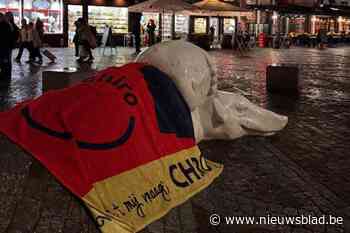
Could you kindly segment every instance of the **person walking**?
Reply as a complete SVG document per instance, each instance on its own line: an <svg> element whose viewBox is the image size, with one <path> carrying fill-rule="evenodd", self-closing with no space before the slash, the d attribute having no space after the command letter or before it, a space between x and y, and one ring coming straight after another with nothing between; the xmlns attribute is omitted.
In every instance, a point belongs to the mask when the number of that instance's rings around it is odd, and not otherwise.
<svg viewBox="0 0 350 233"><path fill-rule="evenodd" d="M35 25L35 27L38 33L41 40L43 41L44 33L44 25L40 18L37 18Z"/></svg>
<svg viewBox="0 0 350 233"><path fill-rule="evenodd" d="M141 14L139 13L135 13L135 20L133 24L132 30L133 36L134 34L134 38L135 54L137 54L141 52L140 46L141 48L141 26L140 22L141 18Z"/></svg>
<svg viewBox="0 0 350 233"><path fill-rule="evenodd" d="M9 24L11 28L11 34L12 44L11 48L13 49L14 48L16 47L17 43L19 40L19 29L17 25L16 25L14 21L14 17L12 12L7 12L6 11L5 18ZM12 54L12 49L11 51Z"/></svg>
<svg viewBox="0 0 350 233"><path fill-rule="evenodd" d="M29 31L28 26L26 19L22 19L21 24L22 26L19 35L19 50L16 58L16 62L20 63L21 59L24 49L27 49L30 55L31 41L31 36Z"/></svg>
<svg viewBox="0 0 350 233"><path fill-rule="evenodd" d="M27 43L29 54L29 59L25 62L27 63L31 63L33 60L34 45L33 44L33 34L34 26L33 22L29 22L31 23L28 23L27 28Z"/></svg>
<svg viewBox="0 0 350 233"><path fill-rule="evenodd" d="M37 63L42 64L43 61L42 56L40 50L41 45L42 47L42 41L40 37L40 34L36 26L31 23L29 25L29 30L31 30L32 40L32 45L30 57L29 63ZM36 58L38 58L38 61L36 61Z"/></svg>
<svg viewBox="0 0 350 233"><path fill-rule="evenodd" d="M38 59L38 63L41 64L43 63L43 58L40 49L42 46L43 39L44 35L44 24L38 17L34 27L32 31L33 42L32 61L33 62L37 61L36 60L37 57Z"/></svg>
<svg viewBox="0 0 350 233"><path fill-rule="evenodd" d="M215 29L214 25L211 25L209 29L210 43L212 45L214 41L215 33Z"/></svg>
<svg viewBox="0 0 350 233"><path fill-rule="evenodd" d="M89 25L87 23L83 18L79 18L78 20L80 25L78 30L79 46L79 57L78 62L92 62L94 58L93 58L91 49L96 48L97 46L96 42L96 38L94 34L92 32Z"/></svg>
<svg viewBox="0 0 350 233"><path fill-rule="evenodd" d="M76 29L75 32L75 36L74 34L73 40L75 51L75 57L79 57L79 41L78 32L80 25L80 23L77 19L74 23Z"/></svg>
<svg viewBox="0 0 350 233"><path fill-rule="evenodd" d="M2 35L0 38L0 83L5 83L6 87L11 80L12 70L12 51L16 44L19 35L18 28L15 24L13 15L10 11L5 14L6 15L0 14L0 34Z"/></svg>
<svg viewBox="0 0 350 233"><path fill-rule="evenodd" d="M248 31L249 30L244 30L243 33L242 37L243 35L244 47L245 49L249 49L251 47L249 46L250 40L250 35Z"/></svg>
<svg viewBox="0 0 350 233"><path fill-rule="evenodd" d="M42 47L42 41L41 41L39 33L35 27L34 27L32 31L33 41L32 56L31 60L32 62L36 62L36 58L38 58L38 59L37 63L42 64L43 61L42 56L40 50L41 45Z"/></svg>
<svg viewBox="0 0 350 233"><path fill-rule="evenodd" d="M3 35L10 35L8 36L1 36L0 39L0 86L7 86L8 83L11 79L11 72L12 68L11 57L11 52L13 43L12 40L12 31L11 27L6 18L4 14L0 13L0 34Z"/></svg>
<svg viewBox="0 0 350 233"><path fill-rule="evenodd" d="M153 19L150 19L147 25L148 38L148 42L149 46L153 46L151 45L155 44L155 32L156 26Z"/></svg>

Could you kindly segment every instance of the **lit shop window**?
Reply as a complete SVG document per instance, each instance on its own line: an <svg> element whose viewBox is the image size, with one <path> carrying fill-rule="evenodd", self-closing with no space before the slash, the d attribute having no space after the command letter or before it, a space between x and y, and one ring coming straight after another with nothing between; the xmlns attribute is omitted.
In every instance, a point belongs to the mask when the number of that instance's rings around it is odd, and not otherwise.
<svg viewBox="0 0 350 233"><path fill-rule="evenodd" d="M63 15L62 10L62 0L25 0L23 8L23 17L28 21L26 22L31 22L35 23L38 17L43 21L44 25L44 31L47 33L62 33L62 19Z"/></svg>
<svg viewBox="0 0 350 233"><path fill-rule="evenodd" d="M152 19L154 22L156 26L156 34L158 34L159 26L159 14L157 13L143 12L142 15L140 23L141 23L142 30L143 34L147 32L147 26L148 22Z"/></svg>
<svg viewBox="0 0 350 233"><path fill-rule="evenodd" d="M125 7L114 7L94 6L89 6L88 9L89 24L96 27L98 33L103 33L106 27L106 25L110 27L112 27L112 32L115 33L128 33L128 9Z"/></svg>
<svg viewBox="0 0 350 233"><path fill-rule="evenodd" d="M217 17L210 17L209 19L209 23L210 27L214 28L214 36L218 36L219 34L219 30L218 32L219 26L219 18Z"/></svg>
<svg viewBox="0 0 350 233"><path fill-rule="evenodd" d="M15 23L18 25L20 24L20 17L21 13L20 12L21 9L20 0L0 0L0 11L1 13L12 12L14 16Z"/></svg>
<svg viewBox="0 0 350 233"><path fill-rule="evenodd" d="M163 36L165 38L170 38L171 36L172 20L172 14L165 14L167 13L163 14L162 21L162 28L163 32L162 30Z"/></svg>
<svg viewBox="0 0 350 233"><path fill-rule="evenodd" d="M189 16L181 15L175 15L175 32L180 33L188 33L189 31Z"/></svg>
<svg viewBox="0 0 350 233"><path fill-rule="evenodd" d="M293 17L295 18L290 18L289 23L290 31L297 33L304 33L305 31L305 18L303 17Z"/></svg>
<svg viewBox="0 0 350 233"><path fill-rule="evenodd" d="M83 9L82 5L68 5L68 36L70 45L72 45L74 36L76 32L76 28L74 24L77 20L78 18L82 17L82 13Z"/></svg>
<svg viewBox="0 0 350 233"><path fill-rule="evenodd" d="M227 34L232 34L235 30L236 25L235 20L236 19L230 18L224 18L224 33Z"/></svg>
<svg viewBox="0 0 350 233"><path fill-rule="evenodd" d="M195 18L194 21L194 33L206 33L207 22L206 18Z"/></svg>

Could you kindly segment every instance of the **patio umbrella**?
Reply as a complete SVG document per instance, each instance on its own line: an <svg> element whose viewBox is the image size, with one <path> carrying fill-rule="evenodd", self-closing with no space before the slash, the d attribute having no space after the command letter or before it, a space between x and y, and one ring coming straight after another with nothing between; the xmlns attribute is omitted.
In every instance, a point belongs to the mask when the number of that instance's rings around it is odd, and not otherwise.
<svg viewBox="0 0 350 233"><path fill-rule="evenodd" d="M198 10L198 7L197 7L182 0L149 0L144 2L130 6L128 8L129 12L140 12L138 13L147 12L156 12L164 14L165 13L171 13L172 15L172 38L174 35L175 26L174 24L175 12L188 13L192 11ZM160 23L160 31L161 33L161 28L162 26Z"/></svg>
<svg viewBox="0 0 350 233"><path fill-rule="evenodd" d="M194 6L193 5L183 1L184 0L149 0L144 2L133 5L128 7L129 12L140 12L138 13L147 12L159 12L159 13L163 12L167 12L174 13L172 12L190 11L198 9L198 7Z"/></svg>
<svg viewBox="0 0 350 233"><path fill-rule="evenodd" d="M217 0L204 0L193 4L192 5L199 8L200 12L203 14L207 14L212 15L210 14L219 15L227 15L231 12L238 11L247 11L246 9L239 7L229 3L224 2Z"/></svg>

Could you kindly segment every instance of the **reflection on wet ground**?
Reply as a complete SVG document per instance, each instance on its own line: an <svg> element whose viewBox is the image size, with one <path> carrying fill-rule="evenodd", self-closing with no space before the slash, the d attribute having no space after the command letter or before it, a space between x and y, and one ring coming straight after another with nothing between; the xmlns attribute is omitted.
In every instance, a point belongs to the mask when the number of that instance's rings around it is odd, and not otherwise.
<svg viewBox="0 0 350 233"><path fill-rule="evenodd" d="M135 58L132 56L133 50L122 48L118 49L117 53L112 53L108 49L103 56L102 51L96 50L95 53L95 62L91 65L86 63L82 64L77 63L75 58L71 49L66 48L64 49L50 49L57 56L57 60L55 63L51 63L47 60L44 59L44 62L42 66L35 65L30 65L26 63L27 57L23 56L21 63L13 62L13 76L10 87L7 89L2 88L0 95L0 109L7 108L23 100L41 95L41 77L42 71L69 68L75 68L83 70L94 69L101 69L110 66L121 65L126 63ZM16 49L13 53L14 58L17 53Z"/></svg>
<svg viewBox="0 0 350 233"><path fill-rule="evenodd" d="M144 232L195 232L202 233L207 232L234 233L239 232L262 233L266 232L297 233L350 232L350 162L349 153L350 119L350 47L321 50L304 48L294 48L286 50L258 49L251 52L245 57L236 56L230 51L210 51L218 67L219 88L236 92L238 87L252 101L259 105L289 117L289 122L285 130L270 138L247 137L232 141L212 141L199 144L203 152L209 159L223 163L225 167L221 176L207 189L180 207L173 210L164 218L150 225ZM41 210L41 216L35 227L35 232L99 232L85 211L73 197L52 178L50 177ZM31 158L3 138L0 142L0 177L2 185L0 187L0 233L8 226L17 202L22 196L22 188L27 176ZM6 109L23 100L41 95L41 71L76 66L72 49L53 49L59 58L57 63L29 69L28 64L14 65L14 76L10 88L0 90L0 110ZM221 224L215 227L209 225L209 216L214 213L224 216L293 216L308 215L317 216L328 215L344 217L344 225L229 225ZM273 63L285 63L298 64L300 71L300 94L296 96L270 94L266 92L265 83L266 66ZM103 56L96 54L96 62L92 65L92 69L99 69L111 65L119 65L132 60L132 50L122 48L115 56Z"/></svg>

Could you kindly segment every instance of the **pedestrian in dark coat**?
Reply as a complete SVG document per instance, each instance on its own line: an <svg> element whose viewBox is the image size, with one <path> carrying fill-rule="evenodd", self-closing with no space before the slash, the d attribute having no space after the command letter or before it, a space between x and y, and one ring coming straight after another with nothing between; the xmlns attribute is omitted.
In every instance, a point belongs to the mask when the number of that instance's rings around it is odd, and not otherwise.
<svg viewBox="0 0 350 233"><path fill-rule="evenodd" d="M134 44L136 52L135 50L136 55L137 54L141 52L140 45L141 47L141 26L140 22L141 18L141 14L139 13L135 13L135 19L133 24L132 31L135 41L134 39L135 44Z"/></svg>
<svg viewBox="0 0 350 233"><path fill-rule="evenodd" d="M74 38L73 36L73 41L75 49L75 57L79 57L79 38L78 34L79 36L78 32L80 25L79 21L77 19L74 23L75 27L76 28Z"/></svg>
<svg viewBox="0 0 350 233"><path fill-rule="evenodd" d="M38 59L38 63L41 64L43 63L43 58L40 49L42 47L44 36L44 24L38 17L32 32L33 36L33 46L32 59L34 62L37 57Z"/></svg>
<svg viewBox="0 0 350 233"><path fill-rule="evenodd" d="M80 58L76 61L81 62L92 62L94 58L92 54L91 48L92 49L93 49L97 46L95 33L92 32L91 28L88 24L83 18L79 18L78 20L80 25L78 30L79 46L79 54Z"/></svg>
<svg viewBox="0 0 350 233"><path fill-rule="evenodd" d="M12 14L8 13L4 16L1 12L0 15L0 36L0 50L0 84L1 86L6 85L10 82L11 78L12 70L12 50L15 45L16 36L16 27L13 26L10 18Z"/></svg>
<svg viewBox="0 0 350 233"><path fill-rule="evenodd" d="M147 25L148 38L148 42L149 46L153 46L151 45L155 44L155 32L156 26L153 19L150 19Z"/></svg>
<svg viewBox="0 0 350 233"><path fill-rule="evenodd" d="M21 23L22 27L20 31L19 48L19 50L16 58L16 62L20 62L24 49L27 49L30 54L31 50L31 36L28 27L26 19L22 19Z"/></svg>
<svg viewBox="0 0 350 233"><path fill-rule="evenodd" d="M14 17L12 13L13 12L6 12L5 17L5 18L9 24L11 28L11 33L12 45L12 49L16 47L16 46L19 41L19 29L17 25L16 25L14 21Z"/></svg>

